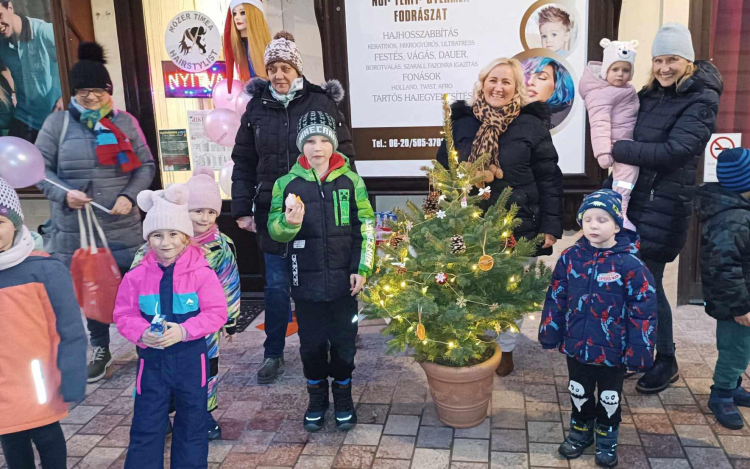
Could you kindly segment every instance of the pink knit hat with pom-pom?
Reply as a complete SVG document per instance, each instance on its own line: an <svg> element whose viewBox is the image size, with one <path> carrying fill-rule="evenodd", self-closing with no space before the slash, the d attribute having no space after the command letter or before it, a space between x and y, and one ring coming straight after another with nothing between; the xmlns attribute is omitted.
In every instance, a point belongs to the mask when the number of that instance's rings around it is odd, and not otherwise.
<svg viewBox="0 0 750 469"><path fill-rule="evenodd" d="M147 213L143 225L143 237L146 241L151 233L158 230L173 230L181 232L190 237L194 236L193 226L189 215L188 202L191 193L185 184L174 184L165 190L152 191L146 190L139 193L137 197L138 206Z"/></svg>
<svg viewBox="0 0 750 469"><path fill-rule="evenodd" d="M199 166L193 170L193 174L186 184L190 193L188 205L188 210L211 209L217 212L217 214L221 213L222 202L218 186L215 181L215 175L213 170L207 167Z"/></svg>

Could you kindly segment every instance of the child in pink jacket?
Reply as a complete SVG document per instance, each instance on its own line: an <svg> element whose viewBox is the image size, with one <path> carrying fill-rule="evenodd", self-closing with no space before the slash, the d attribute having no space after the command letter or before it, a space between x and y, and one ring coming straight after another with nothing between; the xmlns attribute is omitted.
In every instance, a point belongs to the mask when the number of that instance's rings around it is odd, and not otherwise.
<svg viewBox="0 0 750 469"><path fill-rule="evenodd" d="M216 273L210 268L200 247L189 242L194 233L188 209L189 191L185 185L176 184L164 191L142 191L137 198L138 206L147 213L143 226L143 236L150 248L140 264L125 275L117 295L114 318L121 335L137 345L139 358L134 412L125 469L163 467L164 449L170 401L174 400L176 411L171 452L171 467L188 468L206 468L208 455L207 402L207 349L205 337L218 331L227 323L227 301ZM162 317L165 322L163 330L153 327Z"/></svg>
<svg viewBox="0 0 750 469"><path fill-rule="evenodd" d="M635 227L626 216L631 193L639 173L638 167L615 162L611 153L614 142L621 140L632 140L639 108L639 100L636 90L630 82L633 76L638 41L623 42L610 40L605 38L599 43L604 49L603 62L590 61L579 84L579 91L584 100L590 121L592 144L594 154L602 168L613 168L613 180L612 189L622 195L622 209L624 217L623 228L635 231Z"/></svg>

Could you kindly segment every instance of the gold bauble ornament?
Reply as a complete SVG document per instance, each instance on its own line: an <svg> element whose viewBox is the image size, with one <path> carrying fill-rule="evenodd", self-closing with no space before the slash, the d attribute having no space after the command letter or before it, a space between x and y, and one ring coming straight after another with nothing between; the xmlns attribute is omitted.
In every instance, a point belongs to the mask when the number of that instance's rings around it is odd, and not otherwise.
<svg viewBox="0 0 750 469"><path fill-rule="evenodd" d="M424 326L420 322L417 326L416 331L416 335L417 337L420 341L424 341L426 337L426 332Z"/></svg>
<svg viewBox="0 0 750 469"><path fill-rule="evenodd" d="M478 266L480 270L486 272L492 269L494 265L494 260L492 256L488 255L484 254L486 255L481 256L478 262Z"/></svg>

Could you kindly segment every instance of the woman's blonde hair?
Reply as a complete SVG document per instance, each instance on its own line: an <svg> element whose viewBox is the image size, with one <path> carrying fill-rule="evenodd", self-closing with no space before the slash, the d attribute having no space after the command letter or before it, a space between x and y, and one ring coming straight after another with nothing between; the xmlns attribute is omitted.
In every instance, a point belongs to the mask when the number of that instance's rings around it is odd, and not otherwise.
<svg viewBox="0 0 750 469"><path fill-rule="evenodd" d="M693 76L697 69L697 67L694 62L688 61L688 63L684 73L676 82L677 88L679 88L682 84L684 82ZM653 64L649 73L649 78L647 83L645 87L650 91L655 89L655 84L657 80L656 75L653 70Z"/></svg>
<svg viewBox="0 0 750 469"><path fill-rule="evenodd" d="M246 16L246 30L248 34L249 53L253 69L256 75L267 80L267 75L264 60L265 49L271 41L271 37L269 28L262 12L257 8L248 4L244 4L244 8ZM231 31L232 49L236 63L240 71L240 76L243 82L249 80L247 55L242 40L241 34L234 23Z"/></svg>
<svg viewBox="0 0 750 469"><path fill-rule="evenodd" d="M501 65L507 65L511 67L515 81L515 94L520 96L521 100L521 105L524 106L528 103L528 95L525 82L525 77L521 63L516 58L507 58L501 57L490 62L479 72L478 80L475 84L473 90L472 104L481 97L484 83L487 78L494 68Z"/></svg>

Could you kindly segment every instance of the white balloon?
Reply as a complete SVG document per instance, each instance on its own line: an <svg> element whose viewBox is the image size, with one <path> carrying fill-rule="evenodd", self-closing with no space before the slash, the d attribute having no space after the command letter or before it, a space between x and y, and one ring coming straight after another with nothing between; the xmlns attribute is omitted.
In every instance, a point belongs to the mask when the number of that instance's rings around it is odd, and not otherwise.
<svg viewBox="0 0 750 469"><path fill-rule="evenodd" d="M219 185L222 191L231 198L232 180L232 175L234 164L233 160L228 160L222 167L219 174Z"/></svg>
<svg viewBox="0 0 750 469"><path fill-rule="evenodd" d="M243 91L234 99L235 103L235 111L240 118L246 111L247 106L253 97Z"/></svg>

